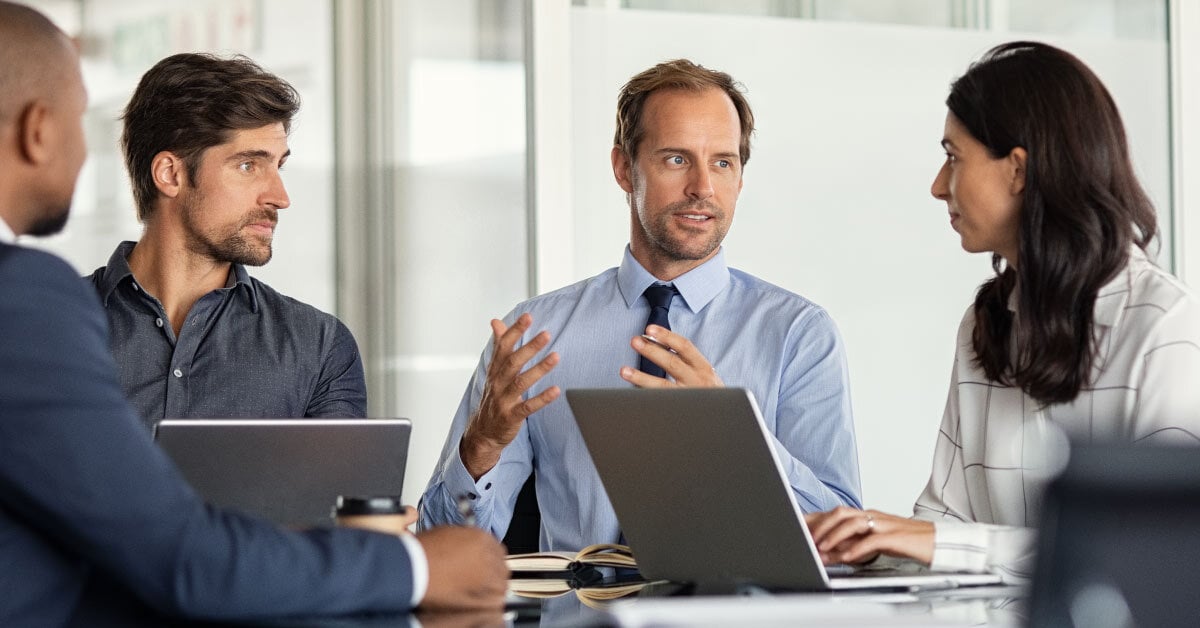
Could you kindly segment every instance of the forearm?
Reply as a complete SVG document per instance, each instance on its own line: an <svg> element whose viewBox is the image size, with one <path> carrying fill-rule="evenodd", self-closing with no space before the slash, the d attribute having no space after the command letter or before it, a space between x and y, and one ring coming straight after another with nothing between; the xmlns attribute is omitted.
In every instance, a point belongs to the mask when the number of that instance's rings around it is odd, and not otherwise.
<svg viewBox="0 0 1200 628"><path fill-rule="evenodd" d="M782 376L774 429L777 451L801 507L807 512L827 511L842 505L861 509L861 483L853 416L850 399L848 370L840 337L831 320L823 313L809 329L796 339L795 355L790 359Z"/></svg>
<svg viewBox="0 0 1200 628"><path fill-rule="evenodd" d="M934 522L935 528L934 552L931 568L940 571L990 572L998 574L1008 583L1025 583L1032 575L1035 563L1036 549L1036 532L1031 528L951 521L943 519Z"/></svg>
<svg viewBox="0 0 1200 628"><path fill-rule="evenodd" d="M471 478L477 481L484 475L496 467L499 462L505 446L475 431L468 427L460 441L458 452L461 463Z"/></svg>
<svg viewBox="0 0 1200 628"><path fill-rule="evenodd" d="M776 440L774 444L790 485L802 510L807 513L827 511L841 505L862 508L856 481L857 474L851 472L847 465L834 465L825 471L825 477L818 476L810 467L791 455L788 449Z"/></svg>
<svg viewBox="0 0 1200 628"><path fill-rule="evenodd" d="M520 475L519 465L509 465L491 470L476 481L463 465L461 459L455 456L440 462L431 481L419 503L419 529L426 530L438 525L462 525L466 522L460 508L460 500L466 500L473 512L476 526L489 532L497 538L503 538L510 522L516 493L528 475L528 471L517 481L514 477Z"/></svg>

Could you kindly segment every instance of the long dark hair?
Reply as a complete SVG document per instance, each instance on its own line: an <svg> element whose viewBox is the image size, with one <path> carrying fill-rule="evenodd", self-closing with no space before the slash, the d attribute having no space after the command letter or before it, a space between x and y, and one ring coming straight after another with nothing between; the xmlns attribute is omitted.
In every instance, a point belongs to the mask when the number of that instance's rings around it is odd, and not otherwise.
<svg viewBox="0 0 1200 628"><path fill-rule="evenodd" d="M1131 242L1145 250L1157 233L1155 210L1132 170L1123 124L1111 95L1092 71L1075 56L1047 44L1017 41L992 48L952 85L946 106L995 159L1006 156L1018 146L1027 152L1023 205L1020 210L1017 265L1015 269L993 254L994 277L981 286L975 298L973 344L977 363L991 380L1019 387L1041 404L1069 402L1089 383L1095 356L1093 336L1094 303L1099 289L1127 263ZM1010 296L1019 286L1015 316L1008 308Z"/></svg>

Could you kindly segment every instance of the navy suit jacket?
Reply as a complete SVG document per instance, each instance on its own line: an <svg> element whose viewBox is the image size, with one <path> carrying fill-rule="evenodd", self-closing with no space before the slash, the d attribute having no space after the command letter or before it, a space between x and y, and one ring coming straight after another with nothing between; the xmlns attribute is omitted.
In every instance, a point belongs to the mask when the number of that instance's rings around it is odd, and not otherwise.
<svg viewBox="0 0 1200 628"><path fill-rule="evenodd" d="M208 507L151 439L120 389L116 366L108 348L106 320L95 293L64 261L47 253L0 243L0 626L62 625L78 612L86 590L108 581L154 610L171 615L232 620L279 616L344 614L359 611L399 612L409 608L412 594L411 561L399 538L349 528L290 532L257 519Z"/></svg>

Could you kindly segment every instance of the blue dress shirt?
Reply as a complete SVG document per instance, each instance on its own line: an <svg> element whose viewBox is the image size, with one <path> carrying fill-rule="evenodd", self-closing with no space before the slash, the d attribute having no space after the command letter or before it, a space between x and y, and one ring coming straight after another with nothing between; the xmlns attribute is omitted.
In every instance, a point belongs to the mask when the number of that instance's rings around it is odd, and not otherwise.
<svg viewBox="0 0 1200 628"><path fill-rule="evenodd" d="M804 298L725 265L723 249L709 261L672 281L678 290L669 312L671 329L692 341L727 385L748 388L755 395L797 500L804 511L823 511L843 504L860 507L860 480L844 347L835 325L823 309ZM508 528L517 494L532 470L536 470L536 490L542 518L540 549L577 551L588 544L618 541L619 524L566 401L562 397L528 418L515 440L505 448L496 466L474 482L459 456L460 439L481 398L492 351L489 342L459 406L439 462L420 504L421 526L462 522L455 499L461 495L473 496L477 524L502 538ZM534 321L522 344L544 329L552 334L550 343L530 364L557 350L561 363L529 391L530 397L555 384L561 388L630 386L618 374L622 366L636 366L638 358L629 341L643 331L650 311L642 292L658 280L636 261L627 247L620 267L517 305L504 319L510 326L521 313L530 312Z"/></svg>

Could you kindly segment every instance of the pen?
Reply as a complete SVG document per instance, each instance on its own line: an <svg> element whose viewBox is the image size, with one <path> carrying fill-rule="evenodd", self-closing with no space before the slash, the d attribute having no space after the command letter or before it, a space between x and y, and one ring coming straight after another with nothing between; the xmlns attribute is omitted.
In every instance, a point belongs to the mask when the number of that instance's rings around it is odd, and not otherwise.
<svg viewBox="0 0 1200 628"><path fill-rule="evenodd" d="M476 517L471 498L466 495L459 495L457 498L457 509L464 521L464 525L472 527L476 525Z"/></svg>

